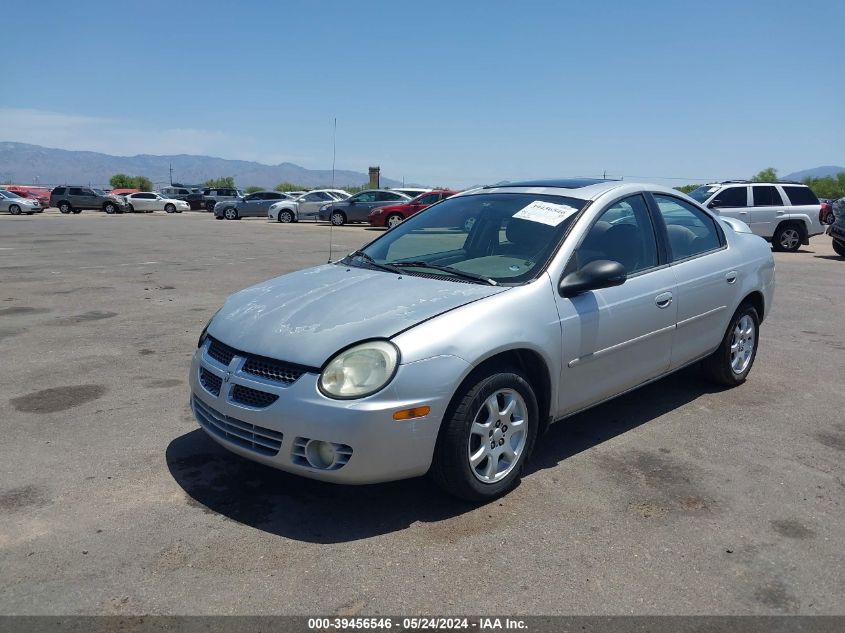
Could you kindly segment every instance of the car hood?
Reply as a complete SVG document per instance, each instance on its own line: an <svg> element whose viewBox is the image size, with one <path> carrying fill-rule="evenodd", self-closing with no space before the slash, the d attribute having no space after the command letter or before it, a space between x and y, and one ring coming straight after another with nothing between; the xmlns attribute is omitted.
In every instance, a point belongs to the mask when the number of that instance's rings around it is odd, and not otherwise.
<svg viewBox="0 0 845 633"><path fill-rule="evenodd" d="M272 279L241 291L229 297L209 327L209 334L230 346L246 352L313 367L320 367L339 350L359 341L374 338L389 338L423 321L466 304L505 291L509 288L425 278L413 275L399 275L375 270L329 264Z"/></svg>

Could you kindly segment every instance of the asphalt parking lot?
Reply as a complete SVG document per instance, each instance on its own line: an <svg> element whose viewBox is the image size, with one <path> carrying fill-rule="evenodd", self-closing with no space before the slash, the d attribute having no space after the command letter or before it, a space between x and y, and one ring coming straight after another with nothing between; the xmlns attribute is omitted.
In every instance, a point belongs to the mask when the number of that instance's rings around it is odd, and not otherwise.
<svg viewBox="0 0 845 633"><path fill-rule="evenodd" d="M777 254L777 303L762 326L760 351L747 384L731 391L716 390L690 369L554 426L542 440L518 489L498 501L477 508L446 497L425 479L351 488L308 481L260 466L225 452L199 430L188 409L187 370L199 331L229 293L261 280L328 260L328 225L279 225L256 219L224 223L201 213L110 216L91 212L65 217L52 210L34 217L0 216L0 361L4 382L0 402L0 613L7 614L739 614L845 614L845 389L841 388L845 367L845 262L834 255L827 237L817 237L797 254ZM355 249L379 233L354 225L333 230L335 255Z"/></svg>

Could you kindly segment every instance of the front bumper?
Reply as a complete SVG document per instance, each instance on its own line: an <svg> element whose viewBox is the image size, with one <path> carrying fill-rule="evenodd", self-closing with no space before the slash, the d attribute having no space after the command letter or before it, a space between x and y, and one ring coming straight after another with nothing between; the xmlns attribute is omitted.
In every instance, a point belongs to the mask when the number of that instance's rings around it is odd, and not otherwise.
<svg viewBox="0 0 845 633"><path fill-rule="evenodd" d="M333 400L321 394L317 386L317 373L305 373L298 380L287 386L241 371L246 358L236 355L227 367L208 355L208 341L194 354L190 372L191 408L200 426L223 447L246 458L304 477L345 484L363 484L395 480L422 475L429 470L441 421L454 391L470 367L465 361L454 356L441 356L401 365L390 385L375 395L357 400ZM302 459L302 447L307 440L320 440L350 449L351 453L346 463L336 468L324 469L314 467ZM236 384L279 396L270 406L259 408L234 402L232 394ZM394 411L427 405L432 409L426 417L398 422L392 418ZM201 368L222 380L218 396L207 389L200 380ZM250 436L256 443L251 446Z"/></svg>

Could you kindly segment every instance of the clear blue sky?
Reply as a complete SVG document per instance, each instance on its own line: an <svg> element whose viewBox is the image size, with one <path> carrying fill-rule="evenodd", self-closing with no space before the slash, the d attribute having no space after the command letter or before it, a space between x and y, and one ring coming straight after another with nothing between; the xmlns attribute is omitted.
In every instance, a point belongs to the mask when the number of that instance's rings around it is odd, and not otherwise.
<svg viewBox="0 0 845 633"><path fill-rule="evenodd" d="M607 174L632 179L747 177L768 165L786 172L820 165L845 163L845 90L843 86L843 0L752 3L726 2L439 2L296 1L274 2L73 2L7 2L3 14L6 37L0 68L5 81L0 100L0 139L120 154L198 153L272 163L290 161L312 169L332 166L332 119L337 116L337 167L362 171L377 163L385 176L423 184L461 186L516 178Z"/></svg>

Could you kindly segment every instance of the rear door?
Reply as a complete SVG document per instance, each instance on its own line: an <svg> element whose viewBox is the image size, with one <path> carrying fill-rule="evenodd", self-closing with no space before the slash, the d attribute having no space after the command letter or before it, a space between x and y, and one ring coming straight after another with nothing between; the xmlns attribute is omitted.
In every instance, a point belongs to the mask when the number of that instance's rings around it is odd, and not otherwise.
<svg viewBox="0 0 845 633"><path fill-rule="evenodd" d="M305 219L312 220L316 219L320 206L334 201L331 196L324 192L311 192L301 196L298 200L298 219Z"/></svg>
<svg viewBox="0 0 845 633"><path fill-rule="evenodd" d="M74 207L85 209L95 209L99 208L96 197L90 188L85 188L71 187L69 192L71 197L71 202Z"/></svg>
<svg viewBox="0 0 845 633"><path fill-rule="evenodd" d="M809 237L824 232L824 226L820 223L819 215L821 208L820 202L813 191L808 186L794 185L781 185L780 188L786 196L786 202L784 218L792 218L806 222Z"/></svg>
<svg viewBox="0 0 845 633"><path fill-rule="evenodd" d="M662 234L665 235L676 287L677 325L672 342L671 369L679 368L713 351L719 344L724 334L731 308L739 302L740 272L727 248L725 237L715 220L700 208L670 194L654 193L650 201Z"/></svg>
<svg viewBox="0 0 845 633"><path fill-rule="evenodd" d="M784 202L778 189L774 185L764 184L755 184L751 186L752 196L752 207L749 214L750 218L749 225L754 233L767 238L771 238L778 224L785 214Z"/></svg>

